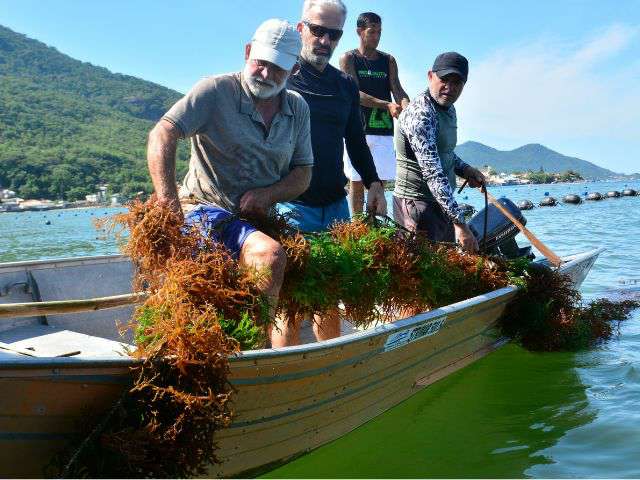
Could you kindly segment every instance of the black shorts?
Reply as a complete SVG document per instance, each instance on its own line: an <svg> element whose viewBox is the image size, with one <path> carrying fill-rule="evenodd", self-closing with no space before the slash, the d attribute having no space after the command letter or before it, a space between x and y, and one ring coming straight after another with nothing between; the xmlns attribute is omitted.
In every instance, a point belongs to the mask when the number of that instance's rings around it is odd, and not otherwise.
<svg viewBox="0 0 640 480"><path fill-rule="evenodd" d="M433 241L442 242L455 242L455 235L453 223L444 213L439 205L435 202L429 202L397 197L393 195L393 213L395 221L411 231L419 231L426 234L427 238Z"/></svg>

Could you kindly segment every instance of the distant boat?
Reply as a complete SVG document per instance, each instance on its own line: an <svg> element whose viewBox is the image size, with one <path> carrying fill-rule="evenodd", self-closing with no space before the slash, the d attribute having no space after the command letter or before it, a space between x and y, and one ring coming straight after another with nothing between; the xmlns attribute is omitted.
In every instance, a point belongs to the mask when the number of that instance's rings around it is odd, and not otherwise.
<svg viewBox="0 0 640 480"><path fill-rule="evenodd" d="M222 465L212 465L207 475L219 477L237 476L280 463L342 436L413 395L421 389L480 358L506 343L496 327L496 322L518 289L511 286L405 319L359 331L345 323L343 337L286 348L246 351L231 359L231 382L237 390L234 401L235 415L232 425L218 433ZM85 411L107 411L131 381L129 370L135 361L121 353L123 345L116 331L115 320L128 320L132 311L130 290L132 267L127 257L113 256L0 264L0 381L3 389L0 404L0 477L42 477L45 466L75 432ZM560 270L571 277L576 286L581 284L602 250L598 249L565 258ZM90 303L93 307L121 305L117 308L87 312L50 302L110 296ZM64 310L77 313L57 314Z"/></svg>

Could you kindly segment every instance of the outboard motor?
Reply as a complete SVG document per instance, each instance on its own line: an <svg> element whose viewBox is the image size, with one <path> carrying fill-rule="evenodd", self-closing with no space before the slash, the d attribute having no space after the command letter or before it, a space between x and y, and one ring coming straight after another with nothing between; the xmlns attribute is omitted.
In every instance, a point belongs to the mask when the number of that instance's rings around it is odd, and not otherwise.
<svg viewBox="0 0 640 480"><path fill-rule="evenodd" d="M486 246L486 252L495 255L500 255L510 259L522 257L535 258L530 247L519 247L515 240L515 236L519 233L519 229L493 204L489 204L487 208L481 210L472 217L468 223L470 229L478 241L481 247L484 233L485 209L487 213ZM526 219L522 214L519 208L510 200L506 198L497 199L522 225L526 225Z"/></svg>

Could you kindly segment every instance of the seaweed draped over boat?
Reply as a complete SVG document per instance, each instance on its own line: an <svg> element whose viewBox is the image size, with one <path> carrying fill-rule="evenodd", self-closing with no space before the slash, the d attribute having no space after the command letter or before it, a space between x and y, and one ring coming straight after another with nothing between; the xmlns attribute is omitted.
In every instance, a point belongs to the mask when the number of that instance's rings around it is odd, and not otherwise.
<svg viewBox="0 0 640 480"><path fill-rule="evenodd" d="M152 201L131 203L128 212L115 217L114 222L130 232L123 251L137 264L136 288L147 290L151 295L137 310L131 323L137 348L132 354L144 362L136 371L136 381L94 443L101 455L84 455L83 468L90 475L176 477L203 474L206 464L216 462L215 432L229 424L232 416L228 357L240 350L265 346L268 303L258 287L269 273L239 266L224 248L200 236L196 229L186 232L180 216ZM508 261L461 252L455 245L433 243L420 235L399 230L392 224L364 218L334 225L328 232L306 236L288 226L287 218L275 214L245 219L281 243L288 258L277 313L294 323L315 316L344 318L361 327L394 320L514 284L522 288L499 323L502 331L532 350L581 349L613 334L613 321L621 319L637 303L615 304L604 300L582 308L580 296L566 277L525 260Z"/></svg>
<svg viewBox="0 0 640 480"><path fill-rule="evenodd" d="M527 349L534 351L577 351L591 347L600 341L609 339L619 327L619 323L628 317L631 310L640 307L640 302L629 299L616 302L608 299L597 299L584 306L580 294L573 286L569 278L556 272L525 260L511 262L512 283L518 285L520 289L515 299L509 303L498 323L503 334L516 340Z"/></svg>
<svg viewBox="0 0 640 480"><path fill-rule="evenodd" d="M188 477L205 474L207 465L218 462L216 455L215 432L231 423L231 400L232 388L228 381L229 368L228 357L242 349L253 348L264 341L263 327L258 324L269 309L258 288L263 273L239 267L227 252L194 232L185 231L180 216L159 204L135 202L126 214L116 215L112 221L130 232L123 250L138 266L134 286L149 292L148 300L136 310L130 325L124 327L133 329L136 349L130 354L142 362L133 369L134 383L102 423L88 435L89 440L76 447L63 472L63 476L116 477Z"/></svg>

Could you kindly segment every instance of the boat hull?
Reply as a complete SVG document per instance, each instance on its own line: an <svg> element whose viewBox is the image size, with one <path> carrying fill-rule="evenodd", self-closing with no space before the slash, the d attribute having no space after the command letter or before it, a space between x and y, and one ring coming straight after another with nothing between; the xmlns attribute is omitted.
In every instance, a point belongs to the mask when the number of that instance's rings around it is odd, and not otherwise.
<svg viewBox="0 0 640 480"><path fill-rule="evenodd" d="M221 477L244 475L289 459L338 438L401 402L428 385L487 354L505 343L496 327L496 322L516 292L515 287L508 287L390 324L382 325L327 341L293 347L245 352L231 359L231 382L237 390L234 399L235 416L232 425L218 433L220 465L212 465L207 475ZM91 414L106 411L131 381L129 371L132 361L126 357L119 360L82 359L70 358L22 358L0 362L0 477L43 476L54 455L87 424ZM583 281L601 250L596 250L569 258L563 269L577 285Z"/></svg>

